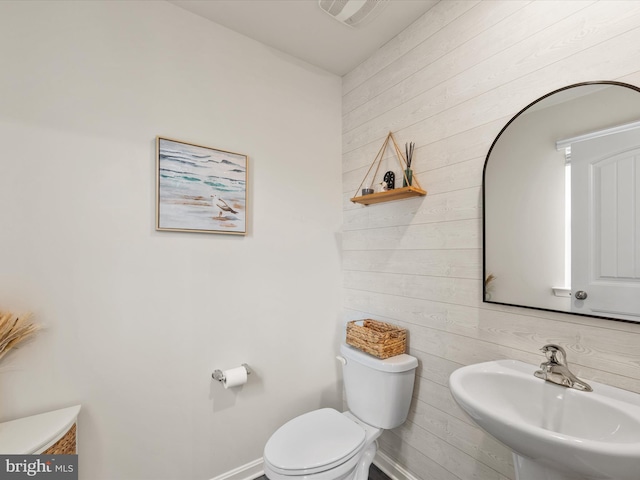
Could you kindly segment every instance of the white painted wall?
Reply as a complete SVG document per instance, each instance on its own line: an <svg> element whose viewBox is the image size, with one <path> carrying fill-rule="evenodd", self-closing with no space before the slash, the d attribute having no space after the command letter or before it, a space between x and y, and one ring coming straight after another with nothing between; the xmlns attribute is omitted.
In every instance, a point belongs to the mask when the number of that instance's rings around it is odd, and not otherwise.
<svg viewBox="0 0 640 480"><path fill-rule="evenodd" d="M340 404L342 397L334 357L340 320L340 132L341 80L164 2L22 2L0 1L0 295L0 309L31 311L46 328L34 341L8 356L0 366L0 421L79 403L83 405L79 423L81 479L207 479L260 458L265 440L284 421L309 409ZM246 154L250 157L248 236L155 232L155 135L162 135ZM230 368L246 361L256 371L243 389L226 391L209 377L215 368Z"/></svg>
<svg viewBox="0 0 640 480"><path fill-rule="evenodd" d="M628 324L482 303L481 182L485 157L495 136L514 114L540 96L565 85L590 80L610 79L640 85L640 1L590 1L444 0L343 79L343 145L344 265L346 319L372 317L408 327L411 353L420 359L419 375L408 423L381 436L381 450L421 480L502 480L515 478L509 450L482 433L452 400L448 387L448 374L462 365L500 358L514 358L534 364L541 362L540 346L551 341L566 346L573 368L582 377L640 392L640 324ZM429 192L426 197L364 207L349 201L390 129L401 143L415 141L415 170L423 187Z"/></svg>

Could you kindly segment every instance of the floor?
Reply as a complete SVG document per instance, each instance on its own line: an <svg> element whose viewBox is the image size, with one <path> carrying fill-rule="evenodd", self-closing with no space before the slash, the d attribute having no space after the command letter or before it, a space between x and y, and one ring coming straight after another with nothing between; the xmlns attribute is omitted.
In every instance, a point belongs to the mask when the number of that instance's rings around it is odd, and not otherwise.
<svg viewBox="0 0 640 480"><path fill-rule="evenodd" d="M369 475L369 480L390 480L390 477L389 477L376 466L377 465L372 464L370 468Z"/></svg>
<svg viewBox="0 0 640 480"><path fill-rule="evenodd" d="M372 464L370 468L369 475L369 480L390 480L390 477L389 477L376 466L377 465ZM266 476L264 475L262 476L255 479L256 480L268 480Z"/></svg>

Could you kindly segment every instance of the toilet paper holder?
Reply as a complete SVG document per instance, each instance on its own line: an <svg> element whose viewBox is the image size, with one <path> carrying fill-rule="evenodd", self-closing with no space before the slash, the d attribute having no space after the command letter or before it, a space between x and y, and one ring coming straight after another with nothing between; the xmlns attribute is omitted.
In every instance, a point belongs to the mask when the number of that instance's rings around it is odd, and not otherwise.
<svg viewBox="0 0 640 480"><path fill-rule="evenodd" d="M220 382L224 382L225 380L225 376L223 371L219 369L216 369L212 374L212 378ZM251 375L252 371L249 366L245 363L244 363L240 365L246 369L247 375Z"/></svg>

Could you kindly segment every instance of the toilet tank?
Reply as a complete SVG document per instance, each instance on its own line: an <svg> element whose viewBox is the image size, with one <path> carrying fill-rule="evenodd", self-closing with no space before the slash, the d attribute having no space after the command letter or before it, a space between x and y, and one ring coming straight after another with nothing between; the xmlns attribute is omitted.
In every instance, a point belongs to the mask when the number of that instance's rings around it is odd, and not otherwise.
<svg viewBox="0 0 640 480"><path fill-rule="evenodd" d="M351 413L367 424L384 429L390 429L399 426L406 420L412 397L416 369L418 364L416 358L406 354L399 355L384 359L379 359L347 345L342 343L340 350L342 356L346 361L343 366L344 385L348 407Z"/></svg>

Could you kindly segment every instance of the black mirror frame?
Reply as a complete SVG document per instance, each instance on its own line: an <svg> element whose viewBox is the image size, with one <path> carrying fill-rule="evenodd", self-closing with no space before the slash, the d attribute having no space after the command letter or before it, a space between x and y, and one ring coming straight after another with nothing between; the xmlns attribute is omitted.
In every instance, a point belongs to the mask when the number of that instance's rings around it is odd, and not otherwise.
<svg viewBox="0 0 640 480"><path fill-rule="evenodd" d="M486 156L483 168L482 183L482 248L483 264L482 287L482 302L486 303L537 310L594 318L617 321L622 322L636 324L640 323L635 321L610 317L587 314L577 312L556 310L552 309L491 301L486 299L485 282L487 278L486 263L486 233L485 229L486 221L486 185L485 178L487 166L490 156L496 144L508 127L521 115L531 107L551 96L560 92L576 87L594 85L611 85L625 87L640 93L640 87L635 86L627 83L614 81L589 81L569 85L555 90L535 100L522 109L508 121L495 138Z"/></svg>

